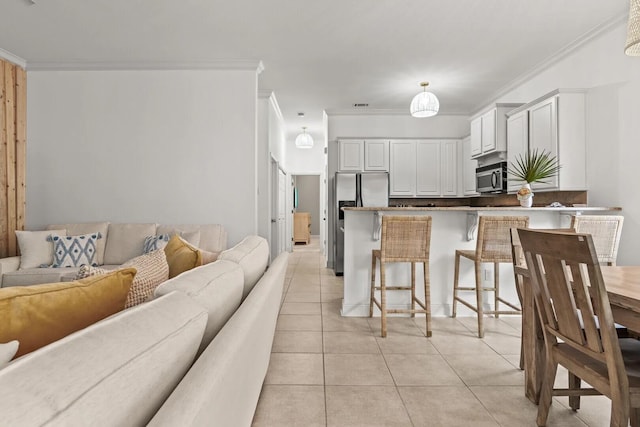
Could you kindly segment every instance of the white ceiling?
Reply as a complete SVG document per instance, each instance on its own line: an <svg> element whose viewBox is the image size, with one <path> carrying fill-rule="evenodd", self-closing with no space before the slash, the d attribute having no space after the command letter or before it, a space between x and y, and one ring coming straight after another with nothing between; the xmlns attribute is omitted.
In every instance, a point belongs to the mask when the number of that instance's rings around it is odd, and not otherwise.
<svg viewBox="0 0 640 427"><path fill-rule="evenodd" d="M411 99L420 89L419 81L431 81L430 90L439 96L442 112L469 113L480 107L502 88L564 48L604 25L623 19L629 9L627 0L232 0L35 0L35 6L28 0L0 0L0 48L25 59L28 65L40 63L99 62L137 63L160 62L174 63L243 60L261 60L265 68L259 79L260 90L274 90L280 104L290 134L295 134L305 124L317 138L321 134L323 110L340 111L352 108L352 103L369 103L369 109L407 110ZM307 113L305 118L296 117L299 110Z"/></svg>

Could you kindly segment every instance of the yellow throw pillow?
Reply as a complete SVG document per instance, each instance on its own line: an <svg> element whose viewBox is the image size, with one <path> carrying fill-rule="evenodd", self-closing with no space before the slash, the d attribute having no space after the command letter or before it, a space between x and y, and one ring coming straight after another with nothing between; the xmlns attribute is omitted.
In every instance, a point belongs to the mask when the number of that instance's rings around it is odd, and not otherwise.
<svg viewBox="0 0 640 427"><path fill-rule="evenodd" d="M199 249L189 244L177 235L173 235L164 249L169 267L169 278L175 277L183 272L202 265L202 256Z"/></svg>
<svg viewBox="0 0 640 427"><path fill-rule="evenodd" d="M136 273L135 268L128 268L111 273L92 277L76 281L29 286L0 288L0 342L19 340L19 347L16 357L26 354L75 332L124 309L126 299Z"/></svg>

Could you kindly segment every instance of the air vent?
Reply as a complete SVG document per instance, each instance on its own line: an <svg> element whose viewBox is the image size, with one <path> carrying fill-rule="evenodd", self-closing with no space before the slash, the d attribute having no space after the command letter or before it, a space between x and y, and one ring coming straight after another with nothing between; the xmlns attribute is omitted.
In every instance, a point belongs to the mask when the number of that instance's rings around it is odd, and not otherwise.
<svg viewBox="0 0 640 427"><path fill-rule="evenodd" d="M352 105L354 106L352 107L360 108L367 107L370 105L367 103L356 103Z"/></svg>

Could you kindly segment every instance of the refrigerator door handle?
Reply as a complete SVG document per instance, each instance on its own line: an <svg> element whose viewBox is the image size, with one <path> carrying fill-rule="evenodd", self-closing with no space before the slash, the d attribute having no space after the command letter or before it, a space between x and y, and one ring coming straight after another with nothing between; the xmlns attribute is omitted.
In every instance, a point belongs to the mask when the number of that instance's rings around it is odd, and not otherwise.
<svg viewBox="0 0 640 427"><path fill-rule="evenodd" d="M362 176L359 172L357 175L356 173L356 206L362 207L363 206L362 193Z"/></svg>

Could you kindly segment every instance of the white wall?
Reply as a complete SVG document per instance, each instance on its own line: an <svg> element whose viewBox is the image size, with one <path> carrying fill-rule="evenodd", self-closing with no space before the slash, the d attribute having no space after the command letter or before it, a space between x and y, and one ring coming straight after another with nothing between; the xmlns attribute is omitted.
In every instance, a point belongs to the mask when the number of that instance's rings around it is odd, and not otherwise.
<svg viewBox="0 0 640 427"><path fill-rule="evenodd" d="M287 158L286 163L287 171L293 174L319 174L323 172L325 168L325 161L323 140L314 136L314 144L312 148L308 149L300 149L295 146L295 134L292 138L286 141L286 148Z"/></svg>
<svg viewBox="0 0 640 427"><path fill-rule="evenodd" d="M246 235L257 233L257 75L255 70L206 70L152 71L28 71L27 216L26 221L28 228L37 228L49 223L90 221L184 223L221 223L228 229L230 246Z"/></svg>
<svg viewBox="0 0 640 427"><path fill-rule="evenodd" d="M626 24L623 23L590 41L558 62L501 97L498 102L528 102L557 88L587 88L587 164L589 205L622 206L625 219L617 262L621 265L640 265L640 199L637 188L639 180L637 174L640 158L640 58L624 56L623 50L626 34Z"/></svg>

